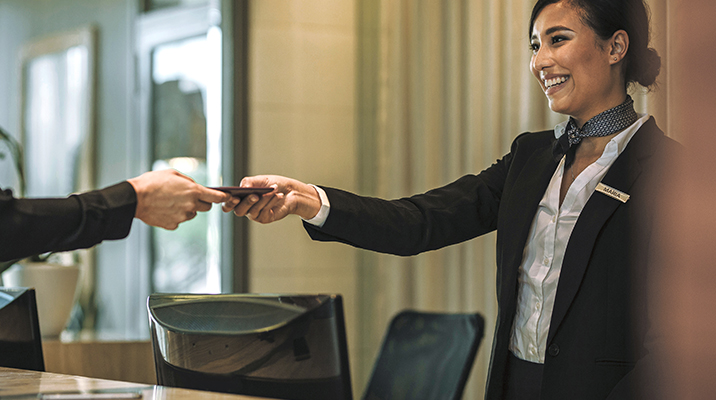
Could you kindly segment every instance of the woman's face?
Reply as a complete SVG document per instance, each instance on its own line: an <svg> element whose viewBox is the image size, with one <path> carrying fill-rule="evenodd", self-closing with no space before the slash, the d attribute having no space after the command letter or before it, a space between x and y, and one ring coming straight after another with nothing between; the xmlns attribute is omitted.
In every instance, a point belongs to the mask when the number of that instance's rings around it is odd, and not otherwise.
<svg viewBox="0 0 716 400"><path fill-rule="evenodd" d="M574 117L580 126L594 116L621 103L625 97L626 93L617 68L611 67L615 62L610 54L611 48L608 42L598 37L592 29L583 23L577 10L565 0L545 7L536 18L533 27L530 46L533 52L530 65L532 73L539 81L553 111Z"/></svg>

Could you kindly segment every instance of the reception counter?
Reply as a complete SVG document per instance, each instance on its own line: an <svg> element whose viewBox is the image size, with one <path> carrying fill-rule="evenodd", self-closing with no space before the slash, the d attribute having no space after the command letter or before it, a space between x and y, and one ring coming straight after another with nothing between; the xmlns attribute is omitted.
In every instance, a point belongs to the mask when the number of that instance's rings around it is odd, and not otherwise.
<svg viewBox="0 0 716 400"><path fill-rule="evenodd" d="M156 378L151 343L147 341L140 341L94 340L94 337L69 341L51 340L44 339L42 343L46 371L51 372L70 375L78 375L87 377L139 383L150 385L156 384Z"/></svg>
<svg viewBox="0 0 716 400"><path fill-rule="evenodd" d="M37 394L74 393L124 393L141 392L143 400L267 400L262 398L174 388L92 378L70 375L22 370L0 367L0 400L27 400L40 398Z"/></svg>

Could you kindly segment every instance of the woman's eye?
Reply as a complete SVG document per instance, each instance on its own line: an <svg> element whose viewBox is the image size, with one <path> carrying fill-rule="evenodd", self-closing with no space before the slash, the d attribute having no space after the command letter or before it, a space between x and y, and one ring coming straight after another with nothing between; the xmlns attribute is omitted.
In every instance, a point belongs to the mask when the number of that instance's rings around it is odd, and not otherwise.
<svg viewBox="0 0 716 400"><path fill-rule="evenodd" d="M539 46L540 47L538 43L530 43L529 46L530 51L534 53L535 53L539 50Z"/></svg>
<svg viewBox="0 0 716 400"><path fill-rule="evenodd" d="M562 36L556 36L552 37L552 44L556 44L565 40L566 40L566 38Z"/></svg>

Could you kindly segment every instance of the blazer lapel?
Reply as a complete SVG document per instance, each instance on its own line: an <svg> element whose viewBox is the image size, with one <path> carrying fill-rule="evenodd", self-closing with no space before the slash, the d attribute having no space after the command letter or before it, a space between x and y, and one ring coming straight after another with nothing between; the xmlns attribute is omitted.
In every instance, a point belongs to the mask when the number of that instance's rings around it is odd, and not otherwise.
<svg viewBox="0 0 716 400"><path fill-rule="evenodd" d="M510 310L508 315L513 315L516 301L517 275L523 256L525 244L539 203L543 196L557 165L552 154L551 145L544 148L537 149L525 164L515 181L513 187L520 188L518 192L513 194L503 206L507 211L502 216L503 220L499 222L502 227L510 227L502 232L509 232L509 237L498 238L502 241L501 251L502 255L502 267L498 274L498 287L501 291L500 296L501 307Z"/></svg>
<svg viewBox="0 0 716 400"><path fill-rule="evenodd" d="M606 221L623 202L596 191L589 199L581 213L571 235L566 249L559 280L547 342L550 343L578 291L588 265L591 253L597 237ZM639 130L631 140L627 147L612 165L602 181L606 185L628 194L635 181L642 171L640 159L652 154L654 150L652 144L654 135L659 131L651 117Z"/></svg>

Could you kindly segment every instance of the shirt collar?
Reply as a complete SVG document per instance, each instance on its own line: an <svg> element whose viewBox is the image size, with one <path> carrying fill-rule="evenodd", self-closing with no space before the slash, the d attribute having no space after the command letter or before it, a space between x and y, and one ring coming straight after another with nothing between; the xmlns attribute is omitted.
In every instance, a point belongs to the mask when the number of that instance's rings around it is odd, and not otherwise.
<svg viewBox="0 0 716 400"><path fill-rule="evenodd" d="M639 112L637 121L615 136L611 139L605 148L602 158L608 155L618 156L624 150L631 139L643 124L648 120L649 115L640 113ZM556 125L554 129L555 138L558 139L565 133L566 127L568 120L566 120Z"/></svg>

